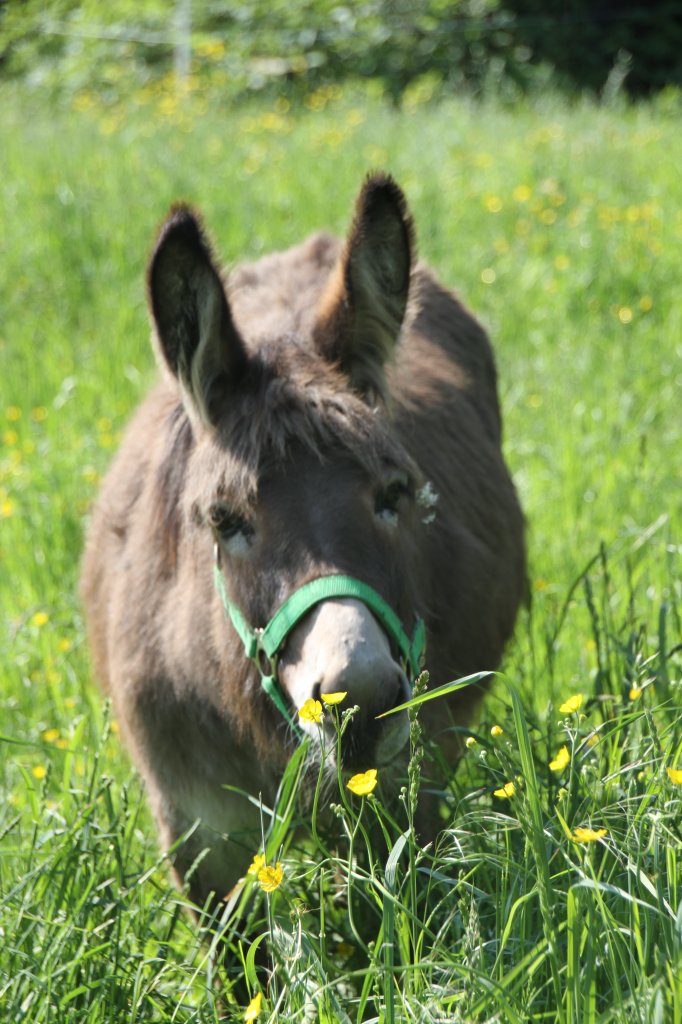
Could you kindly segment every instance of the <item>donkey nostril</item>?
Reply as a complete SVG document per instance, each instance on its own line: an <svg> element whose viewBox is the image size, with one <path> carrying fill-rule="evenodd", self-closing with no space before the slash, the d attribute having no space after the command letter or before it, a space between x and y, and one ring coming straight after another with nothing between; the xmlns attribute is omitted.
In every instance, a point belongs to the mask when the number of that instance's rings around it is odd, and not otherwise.
<svg viewBox="0 0 682 1024"><path fill-rule="evenodd" d="M321 702L321 682L317 682L313 684L312 691L312 699Z"/></svg>

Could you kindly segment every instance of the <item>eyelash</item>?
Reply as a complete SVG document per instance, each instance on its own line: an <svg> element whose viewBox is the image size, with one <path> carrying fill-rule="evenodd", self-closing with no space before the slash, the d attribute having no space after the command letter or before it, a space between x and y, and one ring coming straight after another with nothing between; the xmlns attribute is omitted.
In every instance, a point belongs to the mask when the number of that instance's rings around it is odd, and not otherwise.
<svg viewBox="0 0 682 1024"><path fill-rule="evenodd" d="M219 503L210 507L208 514L208 521L212 529L225 542L241 534L250 540L253 535L253 529L245 518L227 506Z"/></svg>

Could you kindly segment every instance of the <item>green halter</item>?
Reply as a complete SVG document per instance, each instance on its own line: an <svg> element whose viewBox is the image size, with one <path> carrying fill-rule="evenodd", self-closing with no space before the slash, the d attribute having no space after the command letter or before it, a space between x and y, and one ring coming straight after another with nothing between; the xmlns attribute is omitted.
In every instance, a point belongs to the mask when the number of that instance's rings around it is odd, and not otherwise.
<svg viewBox="0 0 682 1024"><path fill-rule="evenodd" d="M316 604L334 598L354 598L364 603L375 616L399 650L402 663L412 682L422 668L425 651L425 629L423 619L417 618L412 638L408 637L396 613L372 587L353 577L344 575L330 575L313 580L298 588L278 609L263 629L252 629L237 606L229 600L220 566L216 561L214 568L214 580L216 589L236 631L243 643L246 656L256 664L261 677L261 686L297 735L301 737L301 731L290 715L278 678L277 661L279 652L289 634L297 624ZM264 669L264 664L269 665L269 675Z"/></svg>

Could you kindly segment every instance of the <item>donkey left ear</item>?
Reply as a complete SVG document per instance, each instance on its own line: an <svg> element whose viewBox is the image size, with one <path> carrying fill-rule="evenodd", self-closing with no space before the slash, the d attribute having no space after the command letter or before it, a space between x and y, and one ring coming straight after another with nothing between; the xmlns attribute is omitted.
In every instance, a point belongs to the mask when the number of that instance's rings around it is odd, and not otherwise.
<svg viewBox="0 0 682 1024"><path fill-rule="evenodd" d="M245 348L233 322L222 280L198 216L185 204L177 204L171 211L159 234L147 271L148 298L155 329L155 339L158 356L178 382L186 410L193 423L211 428L217 422L228 388L237 382L246 365Z"/></svg>
<svg viewBox="0 0 682 1024"><path fill-rule="evenodd" d="M313 333L314 342L321 355L338 365L348 376L354 389L364 396L373 398L381 395L385 389L384 366L396 345L406 311L414 246L412 222L404 195L390 175L378 174L368 177L357 199L355 215L341 259L334 271L322 299Z"/></svg>

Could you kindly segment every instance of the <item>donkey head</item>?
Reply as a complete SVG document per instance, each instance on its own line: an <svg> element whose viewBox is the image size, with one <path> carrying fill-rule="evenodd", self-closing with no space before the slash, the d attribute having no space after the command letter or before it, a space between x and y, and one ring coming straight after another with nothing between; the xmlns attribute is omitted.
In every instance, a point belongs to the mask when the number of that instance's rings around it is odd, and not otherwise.
<svg viewBox="0 0 682 1024"><path fill-rule="evenodd" d="M374 176L362 188L346 245L311 311L305 311L279 336L263 336L255 316L237 324L208 242L195 215L185 206L175 207L162 229L148 269L149 299L161 362L177 380L194 439L187 470L185 502L203 545L215 544L227 600L249 627L264 627L283 603L301 586L320 577L349 575L368 585L389 605L409 635L416 618L414 538L419 518L413 505L418 474L391 430L385 370L399 336L406 310L412 261L412 229L404 197L390 177ZM345 690L344 706L360 707L344 737L343 765L362 768L390 760L405 742L407 727L403 714L378 722L376 716L409 698L410 685L395 637L364 600L349 596L335 596L315 604L292 628L275 654L277 682L294 718L306 699ZM317 725L301 723L301 728L318 736Z"/></svg>

